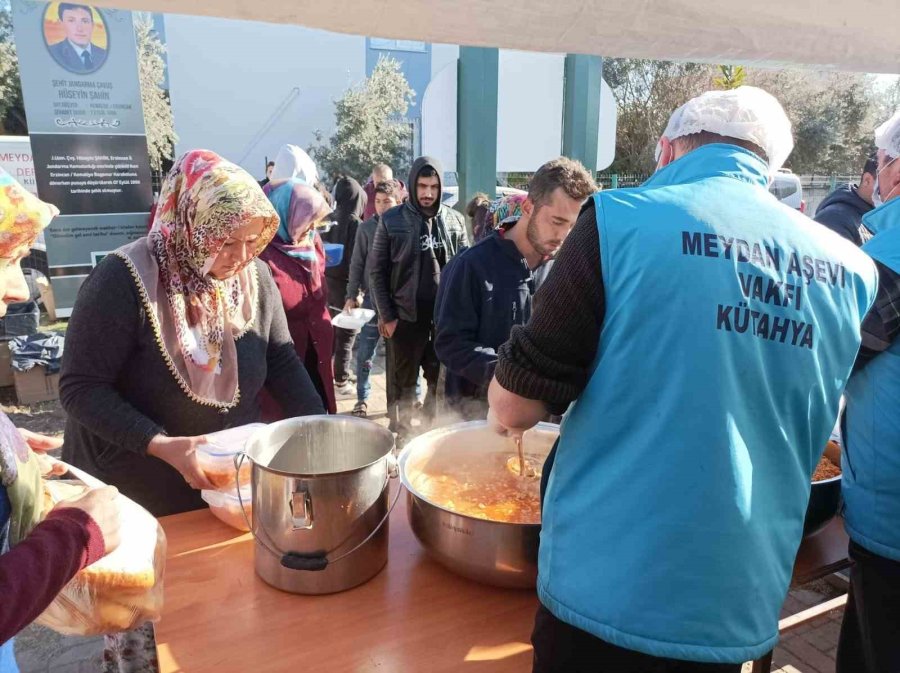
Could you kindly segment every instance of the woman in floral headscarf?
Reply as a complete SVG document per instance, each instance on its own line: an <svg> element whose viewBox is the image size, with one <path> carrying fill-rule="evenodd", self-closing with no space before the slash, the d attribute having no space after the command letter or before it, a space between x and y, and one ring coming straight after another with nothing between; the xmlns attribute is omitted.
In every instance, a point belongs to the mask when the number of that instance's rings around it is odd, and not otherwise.
<svg viewBox="0 0 900 673"><path fill-rule="evenodd" d="M210 487L194 452L205 434L259 420L258 395L265 385L289 416L324 413L322 402L293 347L277 289L267 266L256 259L278 229L278 216L253 177L210 151L197 150L182 156L165 180L151 233L103 259L82 286L68 327L60 386L61 403L68 414L63 458L112 485L158 516L204 507L198 489Z"/></svg>
<svg viewBox="0 0 900 673"><path fill-rule="evenodd" d="M31 449L49 448L45 438L17 431L6 415L0 412L0 671L12 673L18 670L14 659L12 637L41 613L78 571L114 549L118 543L118 511L114 501L116 491L112 488L94 490L76 500L62 502L39 524L43 503L40 462ZM54 207L42 202L27 192L0 168L0 317L6 314L7 303L26 300L29 293L19 264L40 232L58 212Z"/></svg>
<svg viewBox="0 0 900 673"><path fill-rule="evenodd" d="M324 245L315 227L330 214L331 209L318 191L301 180L293 179L272 182L269 197L279 217L280 225L275 237L260 257L269 267L281 295L291 336L298 356L303 361L328 413L336 413L336 405L333 381L332 354L333 331L328 310L327 291L325 284L325 258ZM263 411L265 420L277 420L285 416L271 396L266 394L263 398Z"/></svg>

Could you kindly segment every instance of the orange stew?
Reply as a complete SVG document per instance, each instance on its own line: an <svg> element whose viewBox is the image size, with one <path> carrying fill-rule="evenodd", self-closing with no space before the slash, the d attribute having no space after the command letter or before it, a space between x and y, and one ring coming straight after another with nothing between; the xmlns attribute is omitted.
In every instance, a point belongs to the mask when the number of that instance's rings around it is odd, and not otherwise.
<svg viewBox="0 0 900 673"><path fill-rule="evenodd" d="M507 523L540 524L540 479L520 477L507 469L508 453L481 454L477 459L462 459L450 469L438 474L429 473L427 467L413 479L413 487L429 501L447 510L481 519ZM543 457L529 456L539 466L543 461Z"/></svg>
<svg viewBox="0 0 900 673"><path fill-rule="evenodd" d="M813 475L812 480L814 482L825 480L841 475L841 470L840 466L834 464L828 457L822 456L817 466Z"/></svg>

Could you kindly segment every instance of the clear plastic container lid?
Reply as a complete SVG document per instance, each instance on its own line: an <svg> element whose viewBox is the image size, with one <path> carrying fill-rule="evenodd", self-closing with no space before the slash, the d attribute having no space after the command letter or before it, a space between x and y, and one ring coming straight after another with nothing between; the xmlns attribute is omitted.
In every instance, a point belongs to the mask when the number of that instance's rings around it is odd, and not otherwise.
<svg viewBox="0 0 900 673"><path fill-rule="evenodd" d="M197 452L214 458L231 457L243 450L247 442L254 433L266 425L262 423L253 423L212 433L206 435L206 442L197 448Z"/></svg>
<svg viewBox="0 0 900 673"><path fill-rule="evenodd" d="M266 425L261 423L254 423L217 432L206 435L207 442L197 447L197 456L199 465L212 485L217 489L224 492L234 491L237 477L242 487L250 484L252 462L246 459L241 467L240 474L236 475L234 460L235 456L243 450L251 436Z"/></svg>

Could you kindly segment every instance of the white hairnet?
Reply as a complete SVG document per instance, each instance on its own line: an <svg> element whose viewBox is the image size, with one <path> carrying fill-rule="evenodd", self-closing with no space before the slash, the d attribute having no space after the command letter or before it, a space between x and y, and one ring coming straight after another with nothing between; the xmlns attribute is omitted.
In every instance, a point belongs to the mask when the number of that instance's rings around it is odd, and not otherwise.
<svg viewBox="0 0 900 673"><path fill-rule="evenodd" d="M875 144L877 148L883 150L892 158L896 158L900 157L900 109L898 109L892 117L878 127L875 131Z"/></svg>
<svg viewBox="0 0 900 673"><path fill-rule="evenodd" d="M766 91L755 87L742 86L732 90L710 91L688 101L673 113L663 134L670 141L680 137L704 131L753 143L762 149L767 155L770 172L774 173L783 165L793 148L791 124L778 100ZM658 143L656 154L657 161L662 148Z"/></svg>
<svg viewBox="0 0 900 673"><path fill-rule="evenodd" d="M272 173L270 178L273 182L295 178L299 178L305 181L308 185L313 186L318 180L318 173L315 164L308 154L298 146L286 144L279 150Z"/></svg>

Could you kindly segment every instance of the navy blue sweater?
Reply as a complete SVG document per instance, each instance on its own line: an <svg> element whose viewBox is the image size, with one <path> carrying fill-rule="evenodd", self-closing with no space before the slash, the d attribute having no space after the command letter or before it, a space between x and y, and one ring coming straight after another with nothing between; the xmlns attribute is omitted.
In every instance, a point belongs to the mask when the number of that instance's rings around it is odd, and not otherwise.
<svg viewBox="0 0 900 673"><path fill-rule="evenodd" d="M545 263L533 272L513 242L504 239L499 231L451 259L442 272L435 310L436 339L435 346L437 356L447 369L445 390L448 403L455 405L465 398L484 400L497 362L497 349L508 340L513 326L527 323L531 314L533 294L549 271L553 263Z"/></svg>

